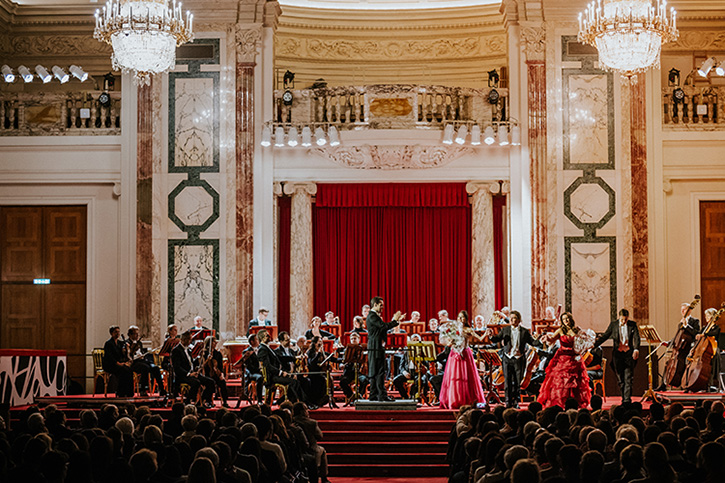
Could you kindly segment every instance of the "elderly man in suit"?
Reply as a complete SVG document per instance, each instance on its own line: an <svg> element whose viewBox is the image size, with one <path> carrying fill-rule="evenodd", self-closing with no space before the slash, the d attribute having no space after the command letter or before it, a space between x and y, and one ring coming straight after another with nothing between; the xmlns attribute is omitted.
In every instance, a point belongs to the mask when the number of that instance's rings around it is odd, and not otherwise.
<svg viewBox="0 0 725 483"><path fill-rule="evenodd" d="M610 323L606 331L595 340L594 346L597 347L610 338L613 340L613 348L612 355L614 368L617 375L618 382L622 396L622 403L630 403L631 399L634 368L639 355L640 339L639 329L636 322L629 319L629 313L627 309L620 309L618 318Z"/></svg>
<svg viewBox="0 0 725 483"><path fill-rule="evenodd" d="M492 343L503 342L502 364L505 380L506 403L508 407L518 408L520 400L520 387L524 374L526 362L526 348L527 344L534 347L542 348L542 344L532 336L530 331L521 325L521 314L517 311L511 311L510 316L511 325L502 328L496 335L492 335L492 329L486 330Z"/></svg>
<svg viewBox="0 0 725 483"><path fill-rule="evenodd" d="M371 309L366 321L368 330L368 377L370 381L370 395L369 399L372 401L391 401L395 400L387 396L387 392L385 388L385 377L388 368L386 362L384 345L387 338L387 334L389 330L399 325L400 320L404 319L404 315L399 310L395 313L391 322L385 323L381 317L384 304L382 297L376 296L371 301Z"/></svg>

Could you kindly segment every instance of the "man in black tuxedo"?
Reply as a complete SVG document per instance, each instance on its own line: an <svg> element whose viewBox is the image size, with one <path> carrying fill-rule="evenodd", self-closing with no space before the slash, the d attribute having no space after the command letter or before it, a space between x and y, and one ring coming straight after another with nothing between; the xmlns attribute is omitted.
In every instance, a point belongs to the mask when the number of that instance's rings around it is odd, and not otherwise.
<svg viewBox="0 0 725 483"><path fill-rule="evenodd" d="M269 313L269 309L265 307L261 307L258 312L258 316L251 320L248 325L249 328L254 327L261 327L270 326L274 325L271 320L267 319ZM250 332L248 328L248 337Z"/></svg>
<svg viewBox="0 0 725 483"><path fill-rule="evenodd" d="M269 333L265 330L260 330L257 334L260 344L257 354L260 362L265 369L267 378L266 384L269 388L274 384L281 384L287 386L287 398L293 403L298 401L304 399L304 392L298 380L290 375L287 371L283 370L282 363L273 350L267 345L270 337Z"/></svg>
<svg viewBox="0 0 725 483"><path fill-rule="evenodd" d="M503 342L503 352L502 363L505 380L506 403L508 407L518 408L520 400L520 387L524 374L526 362L526 345L542 348L541 342L533 338L530 331L521 325L521 314L517 311L511 311L510 318L511 325L502 328L496 335L491 335L493 330L487 329L492 343Z"/></svg>
<svg viewBox="0 0 725 483"><path fill-rule="evenodd" d="M430 382L434 390L435 395L438 402L440 398L440 391L441 391L445 368L448 358L450 354L451 347L450 345L446 345L443 351L436 356L436 360L437 368L436 374L430 377ZM431 319L436 321L437 323L437 319Z"/></svg>
<svg viewBox="0 0 725 483"><path fill-rule="evenodd" d="M200 374L199 371L194 369L194 365L189 350L189 346L191 339L191 334L187 331L182 334L180 338L180 342L172 351L171 356L176 385L188 384L190 389L187 395L189 401L194 403L200 386L204 385L204 390L202 394L202 400L206 405L211 406L212 399L215 389L215 385L214 380Z"/></svg>
<svg viewBox="0 0 725 483"><path fill-rule="evenodd" d="M104 346L103 367L104 371L117 377L118 383L116 393L117 397L134 397L133 382L133 372L131 368L131 361L124 349L124 343L119 340L120 332L119 326L114 325L109 328L110 338L105 342Z"/></svg>
<svg viewBox="0 0 725 483"><path fill-rule="evenodd" d="M384 302L381 297L377 296L371 300L371 310L367 317L366 323L368 331L368 377L371 383L369 401L393 401L394 399L388 397L385 387L385 377L388 368L386 362L384 345L387 338L387 334L389 330L397 326L404 316L400 311L396 311L392 321L388 323L384 322L380 315L384 306Z"/></svg>
<svg viewBox="0 0 725 483"><path fill-rule="evenodd" d="M622 403L631 403L631 398L634 367L639 356L640 338L639 330L635 321L629 319L629 313L627 309L620 309L618 318L610 323L606 331L595 340L594 346L597 347L610 338L613 340L613 348L612 352L613 366L617 375L619 385L622 396Z"/></svg>

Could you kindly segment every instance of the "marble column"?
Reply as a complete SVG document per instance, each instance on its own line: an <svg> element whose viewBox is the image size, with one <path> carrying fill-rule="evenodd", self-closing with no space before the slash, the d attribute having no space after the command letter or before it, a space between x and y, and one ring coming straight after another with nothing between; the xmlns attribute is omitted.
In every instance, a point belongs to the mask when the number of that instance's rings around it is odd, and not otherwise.
<svg viewBox="0 0 725 483"><path fill-rule="evenodd" d="M152 77L152 84L147 86L138 88L137 101L137 145L136 236L136 301L135 324L139 326L140 332L157 343L160 339L160 329L157 324L152 324L152 287L154 272L152 245L152 186L154 143L153 121L154 113L152 96L154 81Z"/></svg>
<svg viewBox="0 0 725 483"><path fill-rule="evenodd" d="M493 206L492 195L498 192L500 185L496 182L469 182L466 186L467 192L471 195L472 213L472 249L471 253L472 299L472 313L476 315L482 315L487 318L495 309L495 285L493 223Z"/></svg>
<svg viewBox="0 0 725 483"><path fill-rule="evenodd" d="M549 242L547 194L548 187L547 172L547 116L546 90L545 29L540 27L526 27L521 30L521 38L527 66L528 144L530 156L530 175L532 230L531 247L531 318L543 318L549 295Z"/></svg>
<svg viewBox="0 0 725 483"><path fill-rule="evenodd" d="M641 323L648 323L649 317L648 215L646 120L646 91L644 75L638 74L638 81L630 86L630 122L631 178L631 209L632 233L633 292L635 296L632 318Z"/></svg>
<svg viewBox="0 0 725 483"><path fill-rule="evenodd" d="M312 221L312 197L316 194L317 188L315 183L286 183L284 187L284 193L291 196L291 220L290 243L291 247L290 260L290 333L296 337L305 332L313 315L313 244Z"/></svg>

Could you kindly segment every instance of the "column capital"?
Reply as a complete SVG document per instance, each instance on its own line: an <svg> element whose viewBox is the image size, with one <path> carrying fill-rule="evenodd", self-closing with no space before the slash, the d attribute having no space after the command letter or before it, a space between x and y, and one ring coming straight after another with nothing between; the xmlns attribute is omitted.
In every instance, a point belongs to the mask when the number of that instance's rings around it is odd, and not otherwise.
<svg viewBox="0 0 725 483"><path fill-rule="evenodd" d="M466 190L469 195L474 195L474 194L487 192L491 194L495 194L499 192L499 181L471 181L466 184Z"/></svg>
<svg viewBox="0 0 725 483"><path fill-rule="evenodd" d="M283 188L283 184L280 182L274 182L273 185L273 192L275 196L280 197L284 195Z"/></svg>
<svg viewBox="0 0 725 483"><path fill-rule="evenodd" d="M317 191L317 187L316 183L308 182L298 182L294 183L285 183L283 189L284 194L289 195L293 195L296 193L305 193L310 196L316 195Z"/></svg>
<svg viewBox="0 0 725 483"><path fill-rule="evenodd" d="M256 23L254 24L236 24L235 29L235 38L236 44L237 62L244 63L252 63L256 62L256 58L261 49L262 39L262 23Z"/></svg>
<svg viewBox="0 0 725 483"><path fill-rule="evenodd" d="M522 22L520 33L521 47L527 61L537 61L541 62L545 61L546 51L546 29L544 23L534 22Z"/></svg>

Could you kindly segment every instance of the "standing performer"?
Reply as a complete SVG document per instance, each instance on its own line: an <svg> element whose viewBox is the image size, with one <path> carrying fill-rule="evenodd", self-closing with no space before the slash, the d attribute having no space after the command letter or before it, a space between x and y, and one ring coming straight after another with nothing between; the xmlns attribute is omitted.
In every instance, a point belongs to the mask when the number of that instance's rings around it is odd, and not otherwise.
<svg viewBox="0 0 725 483"><path fill-rule="evenodd" d="M631 398L634 369L637 360L639 356L640 336L638 327L635 321L629 319L629 311L626 309L620 309L618 318L610 323L606 331L600 336L596 340L594 344L597 347L610 338L613 340L613 365L618 378L618 382L622 396L622 403L631 403Z"/></svg>
<svg viewBox="0 0 725 483"><path fill-rule="evenodd" d="M525 354L527 344L534 347L543 348L541 342L533 338L530 331L521 325L521 314L517 311L510 311L510 321L511 325L503 327L496 335L492 335L492 329L486 330L492 343L503 341L504 354L502 358L502 365L505 381L506 403L507 407L518 408L520 400L520 386L523 378L526 362Z"/></svg>
<svg viewBox="0 0 725 483"><path fill-rule="evenodd" d="M385 376L388 368L386 362L384 345L387 338L387 331L397 326L404 316L399 310L395 313L391 322L387 323L380 317L385 303L381 297L377 296L371 300L371 310L367 317L366 322L368 330L368 377L370 380L370 401L393 401L394 399L387 396L387 392L385 388Z"/></svg>
<svg viewBox="0 0 725 483"><path fill-rule="evenodd" d="M713 345L713 357L711 361L712 367L707 392L720 392L720 359L719 338L721 330L718 324L714 323L708 328L713 318L717 321L718 311L714 308L710 308L704 311L706 326L703 330L704 332L696 335L696 340L699 341L703 338L707 338L709 343Z"/></svg>
<svg viewBox="0 0 725 483"><path fill-rule="evenodd" d="M546 377L540 389L538 400L544 407L557 405L564 409L567 400L571 397L576 399L580 408L587 408L591 398L591 390L589 386L589 378L584 363L575 350L574 344L576 336L581 332L577 327L571 314L567 312L560 316L561 327L549 337L553 339L559 338L561 346L556 352L546 370Z"/></svg>
<svg viewBox="0 0 725 483"><path fill-rule="evenodd" d="M467 312L464 310L459 313L457 320L445 323L440 329L441 339L452 346L446 365L439 397L441 408L455 409L468 404L485 403L485 397L472 351L468 346L469 340L475 337L480 340L485 339L476 334L471 327Z"/></svg>

